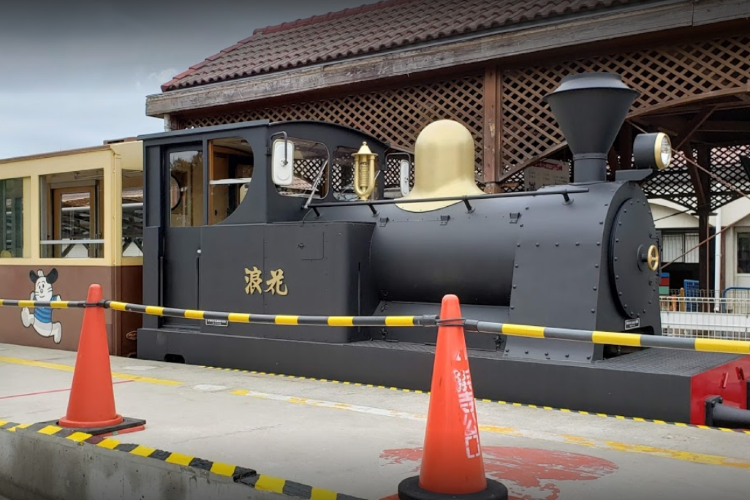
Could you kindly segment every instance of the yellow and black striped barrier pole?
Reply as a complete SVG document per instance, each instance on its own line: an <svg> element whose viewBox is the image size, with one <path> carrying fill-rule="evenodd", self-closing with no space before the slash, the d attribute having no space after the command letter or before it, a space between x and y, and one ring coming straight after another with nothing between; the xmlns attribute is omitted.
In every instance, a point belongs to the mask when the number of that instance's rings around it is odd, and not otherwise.
<svg viewBox="0 0 750 500"><path fill-rule="evenodd" d="M685 338L638 334L584 330L509 324L468 320L464 320L464 327L466 331L544 339L551 339L587 342L598 344L649 348L661 348L733 354L750 354L750 341L746 341L700 338Z"/></svg>
<svg viewBox="0 0 750 500"><path fill-rule="evenodd" d="M105 300L99 303L88 303L84 301L58 301L44 302L40 301L0 299L0 307L47 307L61 309L71 308L102 307L118 311L139 313L148 315L174 317L199 320L216 320L234 323L301 326L428 327L444 325L463 326L466 331L490 334L586 342L598 344L648 348L660 348L734 354L750 354L750 341L698 338L685 338L638 334L497 323L460 318L450 319L440 319L434 315L410 316L323 316L255 314L192 310L144 305Z"/></svg>
<svg viewBox="0 0 750 500"><path fill-rule="evenodd" d="M20 300L0 299L0 307L38 308L45 307L57 309L79 308L92 307L102 307L102 304L90 304L84 301L44 301Z"/></svg>
<svg viewBox="0 0 750 500"><path fill-rule="evenodd" d="M436 326L438 322L438 316L316 316L294 315L276 315L220 312L210 311L191 310L143 305L111 301L104 301L104 306L118 311L142 313L149 315L174 317L201 320L216 320L234 323L304 326L352 326L375 327L383 326L396 327L419 327Z"/></svg>

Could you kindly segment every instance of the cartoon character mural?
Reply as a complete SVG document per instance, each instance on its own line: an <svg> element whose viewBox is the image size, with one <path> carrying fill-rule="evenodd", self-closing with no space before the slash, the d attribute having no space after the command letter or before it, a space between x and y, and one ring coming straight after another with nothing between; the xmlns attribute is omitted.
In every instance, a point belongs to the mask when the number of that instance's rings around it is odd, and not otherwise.
<svg viewBox="0 0 750 500"><path fill-rule="evenodd" d="M25 327L33 326L34 330L40 335L44 337L52 337L56 344L61 343L62 331L61 323L57 322L52 323L52 309L49 307L35 307L32 315L27 307L22 309L22 322ZM30 299L34 301L49 302L62 300L60 295L54 295L53 286L59 276L57 271L54 267L46 276L42 270L35 271L30 271L29 275L31 280L34 284L34 290L31 294Z"/></svg>

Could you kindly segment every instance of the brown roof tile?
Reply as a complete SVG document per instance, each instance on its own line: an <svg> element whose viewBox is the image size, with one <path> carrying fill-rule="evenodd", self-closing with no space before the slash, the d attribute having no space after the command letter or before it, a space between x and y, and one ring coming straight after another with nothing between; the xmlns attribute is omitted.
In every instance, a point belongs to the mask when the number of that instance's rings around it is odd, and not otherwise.
<svg viewBox="0 0 750 500"><path fill-rule="evenodd" d="M179 89L351 57L504 26L596 9L636 3L644 0L386 0L380 2L255 30L253 35L189 68L161 86L163 91Z"/></svg>

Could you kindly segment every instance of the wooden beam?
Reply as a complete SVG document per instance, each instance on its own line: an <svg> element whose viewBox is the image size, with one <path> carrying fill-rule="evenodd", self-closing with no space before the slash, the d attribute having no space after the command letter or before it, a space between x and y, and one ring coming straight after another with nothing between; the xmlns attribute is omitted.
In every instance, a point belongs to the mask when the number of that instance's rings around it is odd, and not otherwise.
<svg viewBox="0 0 750 500"><path fill-rule="evenodd" d="M703 206L704 207L708 206L708 194L704 189L704 185L699 170L692 162L688 161L685 165L690 176L697 200L697 206L699 213ZM692 148L689 142L688 144L683 145L681 149L686 158L694 161Z"/></svg>
<svg viewBox="0 0 750 500"><path fill-rule="evenodd" d="M673 140L673 148L680 150L682 147L700 127L711 115L715 111L715 106L708 106L704 108L687 123L678 137Z"/></svg>
<svg viewBox="0 0 750 500"><path fill-rule="evenodd" d="M484 137L483 143L484 147L483 162L484 180L487 184L485 190L489 193L495 193L496 191L494 183L497 179L499 171L499 163L498 152L500 151L499 140L501 133L499 126L502 118L501 107L501 92L500 88L501 78L495 65L486 67L484 83L484 125L483 129Z"/></svg>
<svg viewBox="0 0 750 500"><path fill-rule="evenodd" d="M632 165L633 130L632 125L626 121L621 128L619 139L620 162L619 169L622 170L630 169Z"/></svg>
<svg viewBox="0 0 750 500"><path fill-rule="evenodd" d="M707 121L699 127L699 130L703 132L750 132L750 121Z"/></svg>
<svg viewBox="0 0 750 500"><path fill-rule="evenodd" d="M700 93L691 95L681 98L662 102L658 104L639 109L629 114L628 118L633 118L660 113L665 113L674 112L682 114L687 110L677 109L683 106L694 104L718 98L730 97L750 93L750 81L746 84L732 88ZM725 107L720 104L716 104L717 109ZM698 112L703 106L697 108Z"/></svg>
<svg viewBox="0 0 750 500"><path fill-rule="evenodd" d="M696 2L695 9L693 15L693 25L697 26L734 19L750 17L750 3L746 0L703 0Z"/></svg>
<svg viewBox="0 0 750 500"><path fill-rule="evenodd" d="M146 97L146 115L160 117L165 114L255 101L363 82L373 82L387 77L408 76L419 73L492 61L625 37L693 26L693 13L702 5L686 0L666 0L657 4L628 6L610 11L582 15L565 22L555 19L527 24L522 28L512 26L497 34L476 36L460 41L440 41L374 55L260 75L248 78L172 91Z"/></svg>

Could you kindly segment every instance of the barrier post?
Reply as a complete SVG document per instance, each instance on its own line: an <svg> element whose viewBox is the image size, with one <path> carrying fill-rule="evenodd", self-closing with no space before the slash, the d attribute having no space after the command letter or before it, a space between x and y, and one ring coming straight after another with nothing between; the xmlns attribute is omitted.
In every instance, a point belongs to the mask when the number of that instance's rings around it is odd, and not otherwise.
<svg viewBox="0 0 750 500"><path fill-rule="evenodd" d="M109 354L108 343L104 313L102 289L99 284L92 284L89 288L86 307L84 312L70 395L66 415L57 421L56 425L65 428L71 428L93 435L105 435L142 430L145 426L145 420L126 418L116 412Z"/></svg>
<svg viewBox="0 0 750 500"><path fill-rule="evenodd" d="M475 402L463 327L459 301L455 295L446 295L442 301L440 319L444 324L439 325L420 475L404 479L398 486L398 495L401 500L458 500L462 495L472 500L508 500L508 489L499 482L486 478L481 448ZM452 319L456 324L450 325Z"/></svg>

